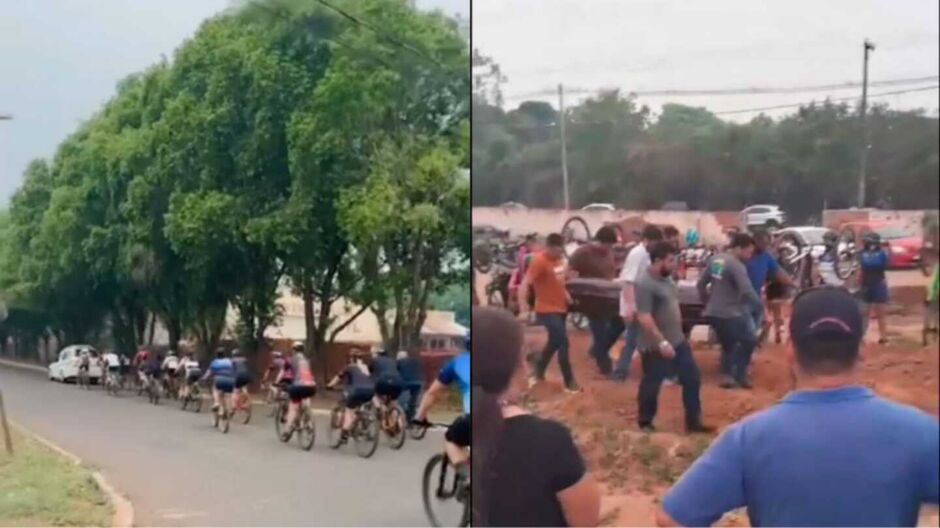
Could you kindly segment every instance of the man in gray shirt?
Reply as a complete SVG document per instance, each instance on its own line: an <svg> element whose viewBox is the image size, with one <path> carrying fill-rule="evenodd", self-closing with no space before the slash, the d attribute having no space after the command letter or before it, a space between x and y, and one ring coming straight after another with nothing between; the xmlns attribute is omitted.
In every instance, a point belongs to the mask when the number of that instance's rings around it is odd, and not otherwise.
<svg viewBox="0 0 940 528"><path fill-rule="evenodd" d="M638 418L639 428L651 433L657 408L658 396L664 378L677 372L682 389L682 396L686 417L686 428L688 432L709 432L714 429L701 424L700 373L684 334L676 285L672 278L676 265L677 248L666 242L658 242L649 247L650 263L649 268L640 274L635 284L636 319L641 329L638 342L643 370L638 396L639 409Z"/></svg>
<svg viewBox="0 0 940 528"><path fill-rule="evenodd" d="M724 378L721 383L722 388L751 388L748 372L751 356L757 343L751 324L751 314L761 303L761 299L753 287L744 264L753 254L754 240L749 234L740 233L733 236L728 250L711 257L697 283L699 293L705 305L703 314L708 319L722 347L721 368Z"/></svg>

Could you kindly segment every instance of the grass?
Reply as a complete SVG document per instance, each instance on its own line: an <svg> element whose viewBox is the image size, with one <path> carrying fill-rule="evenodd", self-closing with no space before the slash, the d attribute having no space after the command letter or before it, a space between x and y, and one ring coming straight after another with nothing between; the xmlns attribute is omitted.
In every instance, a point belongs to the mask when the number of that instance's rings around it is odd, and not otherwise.
<svg viewBox="0 0 940 528"><path fill-rule="evenodd" d="M90 473L32 439L13 431L14 453L13 458L0 449L0 526L110 526L111 509L106 498L93 481Z"/></svg>

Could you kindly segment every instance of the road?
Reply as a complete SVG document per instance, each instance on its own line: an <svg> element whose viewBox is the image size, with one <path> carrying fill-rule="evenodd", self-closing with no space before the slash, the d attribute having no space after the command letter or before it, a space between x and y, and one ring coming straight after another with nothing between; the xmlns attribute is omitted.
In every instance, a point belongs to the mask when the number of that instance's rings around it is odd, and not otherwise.
<svg viewBox="0 0 940 528"><path fill-rule="evenodd" d="M97 387L89 391L48 381L42 373L0 365L0 386L10 418L77 455L100 470L134 503L135 525L152 526L272 526L322 525L337 526L428 526L421 500L421 475L426 461L442 446L443 435L432 431L421 443L408 439L401 451L393 451L382 442L371 459L359 459L351 445L333 451L326 445L328 418L318 415L318 441L311 452L301 450L295 441L285 445L276 439L271 419L264 408L257 407L251 425L234 424L226 436L211 427L208 413L182 412L174 401L155 407L135 396L110 397Z"/></svg>

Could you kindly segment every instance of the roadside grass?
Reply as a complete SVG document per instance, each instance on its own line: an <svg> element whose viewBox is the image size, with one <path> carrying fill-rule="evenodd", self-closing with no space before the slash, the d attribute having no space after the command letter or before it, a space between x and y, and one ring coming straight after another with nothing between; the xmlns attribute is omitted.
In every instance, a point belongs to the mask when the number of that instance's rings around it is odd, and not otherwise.
<svg viewBox="0 0 940 528"><path fill-rule="evenodd" d="M90 473L32 439L13 430L14 456L10 456L0 449L0 526L109 526L112 512L106 498L94 482Z"/></svg>

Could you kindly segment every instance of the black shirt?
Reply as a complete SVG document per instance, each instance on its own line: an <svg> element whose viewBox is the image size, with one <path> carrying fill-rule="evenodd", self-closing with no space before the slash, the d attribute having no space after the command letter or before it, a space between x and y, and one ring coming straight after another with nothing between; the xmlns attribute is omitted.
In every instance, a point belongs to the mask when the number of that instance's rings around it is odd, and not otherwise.
<svg viewBox="0 0 940 528"><path fill-rule="evenodd" d="M521 415L506 420L499 446L492 463L493 477L485 483L489 502L488 526L535 526L558 527L568 525L557 497L558 493L576 484L585 474L585 465L567 427L559 423L529 415Z"/></svg>
<svg viewBox="0 0 940 528"><path fill-rule="evenodd" d="M420 360L412 357L397 360L397 367L403 382L407 384L421 384L424 380L422 373L422 368Z"/></svg>
<svg viewBox="0 0 940 528"><path fill-rule="evenodd" d="M343 382L347 390L360 388L369 389L373 389L374 385L373 380L356 365L348 365L343 372L342 377Z"/></svg>
<svg viewBox="0 0 940 528"><path fill-rule="evenodd" d="M383 355L379 355L374 358L370 369L373 380L390 379L400 380L400 376L395 359Z"/></svg>

